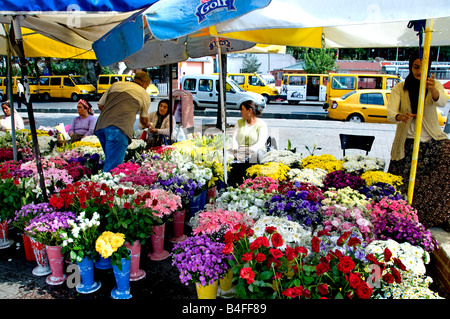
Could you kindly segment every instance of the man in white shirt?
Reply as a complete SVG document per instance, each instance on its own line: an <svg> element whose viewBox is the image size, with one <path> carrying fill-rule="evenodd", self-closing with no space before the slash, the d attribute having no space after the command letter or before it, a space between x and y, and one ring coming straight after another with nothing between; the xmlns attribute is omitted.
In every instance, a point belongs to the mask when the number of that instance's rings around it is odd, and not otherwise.
<svg viewBox="0 0 450 319"><path fill-rule="evenodd" d="M21 107L22 102L25 103L26 103L25 96L25 92L23 84L22 85L21 80L18 79L17 82L17 88L18 100L17 102L19 110Z"/></svg>

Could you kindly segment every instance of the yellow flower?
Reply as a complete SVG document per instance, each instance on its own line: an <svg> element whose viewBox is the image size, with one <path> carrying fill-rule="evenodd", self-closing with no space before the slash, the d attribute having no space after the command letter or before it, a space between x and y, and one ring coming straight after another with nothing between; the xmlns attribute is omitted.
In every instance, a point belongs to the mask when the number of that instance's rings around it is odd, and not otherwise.
<svg viewBox="0 0 450 319"><path fill-rule="evenodd" d="M338 170L343 170L343 167L344 161L336 160L335 157L329 154L324 154L319 156L313 155L307 156L306 158L302 159L302 168L305 169L313 169L318 168L326 170L329 173Z"/></svg>
<svg viewBox="0 0 450 319"><path fill-rule="evenodd" d="M96 251L100 253L103 258L107 258L111 256L115 251L124 244L125 240L125 235L121 233L114 233L109 231L105 231L97 238L95 246Z"/></svg>
<svg viewBox="0 0 450 319"><path fill-rule="evenodd" d="M403 184L402 177L400 176L387 173L380 171L367 171L361 175L361 178L365 181L368 186L370 186L378 182L380 182L388 184L393 186L397 191L397 187Z"/></svg>
<svg viewBox="0 0 450 319"><path fill-rule="evenodd" d="M115 252L115 250L116 250L124 244L125 240L125 235L120 233L116 233L115 235L114 233L110 240L111 245Z"/></svg>

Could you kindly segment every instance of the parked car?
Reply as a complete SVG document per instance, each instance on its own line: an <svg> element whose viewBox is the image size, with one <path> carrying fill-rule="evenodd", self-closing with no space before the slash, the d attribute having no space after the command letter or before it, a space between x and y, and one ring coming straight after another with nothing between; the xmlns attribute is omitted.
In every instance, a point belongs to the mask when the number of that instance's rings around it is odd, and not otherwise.
<svg viewBox="0 0 450 319"><path fill-rule="evenodd" d="M183 90L191 92L193 96L194 109L217 108L219 99L219 79L218 75L192 74L192 75L184 75L181 81ZM266 105L265 99L261 94L245 91L234 81L228 76L226 86L226 107L229 109L239 109L242 103L249 100L252 100L264 109Z"/></svg>
<svg viewBox="0 0 450 319"><path fill-rule="evenodd" d="M334 98L330 99L330 107L327 109L329 118L353 122L388 123L392 123L387 120L387 104L390 93L390 90L367 90L356 90L349 92L338 98ZM444 126L446 122L447 118L440 109L437 109L438 118L440 126Z"/></svg>

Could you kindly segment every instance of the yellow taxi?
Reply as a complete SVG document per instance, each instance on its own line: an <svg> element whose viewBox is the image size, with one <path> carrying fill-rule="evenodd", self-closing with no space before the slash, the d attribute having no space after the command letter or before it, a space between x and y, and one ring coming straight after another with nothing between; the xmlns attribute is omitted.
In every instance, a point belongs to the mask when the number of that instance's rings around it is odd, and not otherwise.
<svg viewBox="0 0 450 319"><path fill-rule="evenodd" d="M390 90L367 89L365 90L357 90L351 91L338 98L334 98L330 99L330 105L327 109L329 118L338 120L342 120L352 122L386 123L394 124L387 120L387 102L390 94ZM437 110L439 125L444 126L447 120L447 118L439 108Z"/></svg>

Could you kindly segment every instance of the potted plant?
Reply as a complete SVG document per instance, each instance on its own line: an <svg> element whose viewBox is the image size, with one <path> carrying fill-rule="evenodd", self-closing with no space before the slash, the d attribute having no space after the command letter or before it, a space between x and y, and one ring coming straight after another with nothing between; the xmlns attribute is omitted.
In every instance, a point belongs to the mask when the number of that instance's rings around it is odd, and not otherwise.
<svg viewBox="0 0 450 319"><path fill-rule="evenodd" d="M24 245L25 254L27 260L31 261L35 260L35 256L31 247L30 238L24 231L29 224L30 220L41 213L49 213L54 211L54 208L47 203L32 204L23 205L20 210L16 211L14 219L12 223L18 230L22 232L22 236Z"/></svg>
<svg viewBox="0 0 450 319"><path fill-rule="evenodd" d="M49 261L50 267L52 272L46 279L47 284L52 285L59 285L63 283L66 278L63 267L64 265L64 257L61 251L61 245L63 241L61 234L70 228L69 221L77 219L76 218L75 214L71 212L63 212L56 211L48 213L41 213L30 220L29 224L25 229L26 233L40 243L46 245L46 251Z"/></svg>
<svg viewBox="0 0 450 319"><path fill-rule="evenodd" d="M149 253L150 260L162 260L169 257L169 252L164 249L165 224L175 211L182 207L181 202L181 198L177 195L161 189L153 189L151 190L145 191L139 194L145 203L143 207L150 210L152 214L152 218L154 223L151 238L153 248L153 252Z"/></svg>
<svg viewBox="0 0 450 319"><path fill-rule="evenodd" d="M175 244L172 253L172 265L177 267L180 273L179 277L182 283L187 285L191 283L196 285L197 293L199 299L216 299L218 284L218 279L226 274L228 268L227 257L222 251L224 247L223 243L218 242L211 240L207 235L200 235L198 236L192 236L182 242Z"/></svg>
<svg viewBox="0 0 450 319"><path fill-rule="evenodd" d="M85 217L85 213L83 212L76 217L76 220L69 220L68 223L70 228L62 232L61 235L63 239L61 252L73 262L77 264L79 268L82 282L77 285L76 290L81 293L85 294L95 292L101 287L101 282L94 282L94 263L98 256L95 249L95 242L99 235L100 217L95 211L91 219Z"/></svg>
<svg viewBox="0 0 450 319"><path fill-rule="evenodd" d="M125 235L121 233L115 233L108 231L104 231L97 239L95 245L96 251L104 258L110 258L113 269L116 282L116 287L111 292L111 296L115 299L131 299L129 280L130 282L130 268L131 264L130 255L130 250L124 246L125 240Z"/></svg>
<svg viewBox="0 0 450 319"><path fill-rule="evenodd" d="M115 194L115 204L111 210L105 215L106 223L106 230L118 232L125 234L127 241L124 245L132 251L130 280L135 281L144 278L146 274L140 267L140 261L141 245L145 243L146 239L152 232L154 222L152 210L145 207L145 201L140 195L136 194L134 189L123 188L119 187Z"/></svg>

